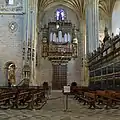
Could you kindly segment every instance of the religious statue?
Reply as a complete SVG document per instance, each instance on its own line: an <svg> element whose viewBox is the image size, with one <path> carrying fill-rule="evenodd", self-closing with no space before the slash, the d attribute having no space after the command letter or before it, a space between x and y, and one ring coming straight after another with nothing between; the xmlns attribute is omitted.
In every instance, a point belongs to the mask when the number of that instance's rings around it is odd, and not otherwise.
<svg viewBox="0 0 120 120"><path fill-rule="evenodd" d="M15 67L12 65L11 64L8 68L8 80L9 86L11 86L15 85Z"/></svg>

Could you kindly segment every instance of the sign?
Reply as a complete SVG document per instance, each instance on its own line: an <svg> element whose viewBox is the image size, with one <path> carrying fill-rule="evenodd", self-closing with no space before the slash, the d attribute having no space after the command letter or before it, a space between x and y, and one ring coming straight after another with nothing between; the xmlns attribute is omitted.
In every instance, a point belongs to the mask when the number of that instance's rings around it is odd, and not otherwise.
<svg viewBox="0 0 120 120"><path fill-rule="evenodd" d="M70 93L70 86L64 86L64 93Z"/></svg>

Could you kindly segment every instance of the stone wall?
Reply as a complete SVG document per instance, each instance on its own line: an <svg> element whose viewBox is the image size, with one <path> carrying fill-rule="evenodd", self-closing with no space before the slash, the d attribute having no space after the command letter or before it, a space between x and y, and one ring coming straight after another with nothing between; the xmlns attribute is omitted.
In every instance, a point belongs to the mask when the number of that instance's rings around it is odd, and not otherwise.
<svg viewBox="0 0 120 120"><path fill-rule="evenodd" d="M22 57L22 47L24 36L23 32L24 33L25 32L24 29L24 17L22 3L23 0L16 0L14 1L14 5L10 6L6 6L5 0L0 0L0 86L7 85L7 79L5 69L5 64L8 62L13 62L16 66L16 80L17 84L19 83L21 79L22 65L23 64ZM20 8L22 9L19 9Z"/></svg>
<svg viewBox="0 0 120 120"><path fill-rule="evenodd" d="M23 15L0 15L0 85L5 85L6 83L6 81L4 73L5 72L4 69L6 62L12 61L13 62L14 62L17 68L16 71L16 78L17 82L19 82L21 78L22 61L22 48L23 32ZM14 23L16 27L16 30L15 31L11 31L10 28L10 24L13 23Z"/></svg>

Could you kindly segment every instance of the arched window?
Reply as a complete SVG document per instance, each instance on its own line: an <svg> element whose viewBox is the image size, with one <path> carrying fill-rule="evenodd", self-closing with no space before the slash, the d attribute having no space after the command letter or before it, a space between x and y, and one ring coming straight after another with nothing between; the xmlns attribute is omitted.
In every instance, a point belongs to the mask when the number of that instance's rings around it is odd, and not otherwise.
<svg viewBox="0 0 120 120"><path fill-rule="evenodd" d="M120 28L116 28L116 35L119 35L120 31Z"/></svg>
<svg viewBox="0 0 120 120"><path fill-rule="evenodd" d="M57 9L56 12L56 19L59 20L64 20L65 18L65 13L63 9Z"/></svg>
<svg viewBox="0 0 120 120"><path fill-rule="evenodd" d="M14 4L14 0L6 0L6 5L13 5Z"/></svg>

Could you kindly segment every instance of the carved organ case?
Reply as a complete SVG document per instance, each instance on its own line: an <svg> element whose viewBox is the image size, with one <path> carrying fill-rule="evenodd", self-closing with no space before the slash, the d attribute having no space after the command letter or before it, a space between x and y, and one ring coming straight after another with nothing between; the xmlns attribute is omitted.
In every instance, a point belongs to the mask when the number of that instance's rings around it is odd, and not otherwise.
<svg viewBox="0 0 120 120"><path fill-rule="evenodd" d="M78 50L77 52L78 44L77 33L75 32L77 32L75 28L70 21L66 20L65 13L63 13L64 10L62 9L60 9L56 11L56 16L54 21L50 21L47 26L45 24L43 29L42 27L43 38L42 41L42 57L46 58L47 56L49 60L58 59L68 59L70 60L72 58L76 58L77 56L77 54Z"/></svg>

